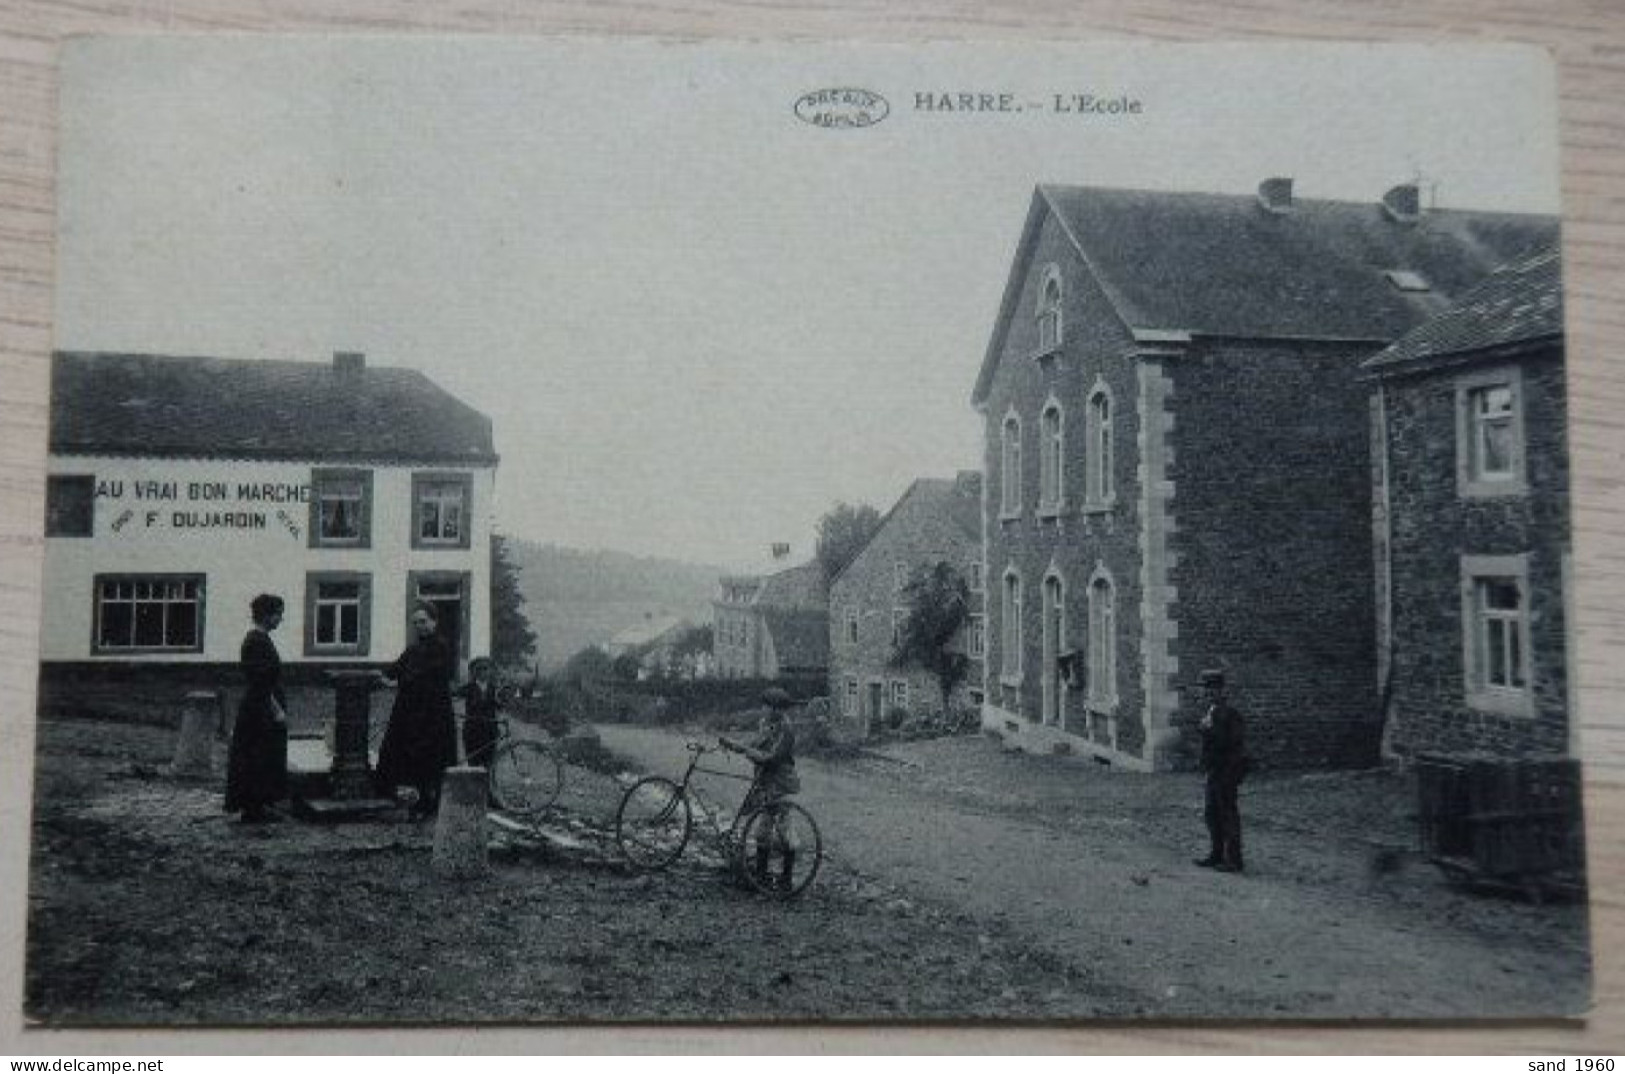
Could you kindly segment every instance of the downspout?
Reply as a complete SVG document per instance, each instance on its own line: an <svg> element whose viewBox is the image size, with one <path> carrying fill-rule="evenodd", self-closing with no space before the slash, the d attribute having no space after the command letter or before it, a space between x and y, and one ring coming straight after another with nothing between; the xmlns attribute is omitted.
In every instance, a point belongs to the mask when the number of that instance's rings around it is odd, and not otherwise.
<svg viewBox="0 0 1625 1074"><path fill-rule="evenodd" d="M1375 421L1378 444L1378 497L1379 527L1377 537L1382 552L1378 565L1382 646L1378 653L1381 679L1379 690L1378 727L1379 759L1392 755L1388 737L1395 676L1396 646L1394 624L1395 617L1393 579L1391 476L1391 459L1386 385L1380 379L1377 384Z"/></svg>

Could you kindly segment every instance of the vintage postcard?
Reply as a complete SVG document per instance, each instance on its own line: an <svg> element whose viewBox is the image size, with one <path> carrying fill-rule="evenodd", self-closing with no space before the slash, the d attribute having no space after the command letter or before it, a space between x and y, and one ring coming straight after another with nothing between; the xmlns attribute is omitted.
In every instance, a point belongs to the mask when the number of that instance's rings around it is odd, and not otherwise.
<svg viewBox="0 0 1625 1074"><path fill-rule="evenodd" d="M58 277L25 994L27 1018L49 1026L784 1020L1465 1019L1583 1016L1591 978L1574 704L1569 495L1554 76L1544 53L1510 47L846 45L411 37L152 37L73 41L62 54Z"/></svg>

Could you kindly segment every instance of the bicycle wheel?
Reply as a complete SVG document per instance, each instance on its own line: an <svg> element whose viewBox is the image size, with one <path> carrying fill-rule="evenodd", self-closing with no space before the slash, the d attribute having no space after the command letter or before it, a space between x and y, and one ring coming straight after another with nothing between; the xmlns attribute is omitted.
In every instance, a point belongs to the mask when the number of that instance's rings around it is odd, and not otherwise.
<svg viewBox="0 0 1625 1074"><path fill-rule="evenodd" d="M556 800L563 787L563 766L556 756L536 742L516 741L502 746L490 761L489 782L493 801L499 809L521 816L534 815L544 810Z"/></svg>
<svg viewBox="0 0 1625 1074"><path fill-rule="evenodd" d="M616 837L618 845L629 863L640 869L655 870L666 868L683 853L692 830L692 810L683 789L665 777L644 777L627 790L620 803L616 817Z"/></svg>
<svg viewBox="0 0 1625 1074"><path fill-rule="evenodd" d="M792 801L782 799L765 804L751 812L739 829L739 840L735 851L738 870L753 889L779 899L793 898L806 889L816 876L822 861L822 837L813 818L804 808Z"/></svg>

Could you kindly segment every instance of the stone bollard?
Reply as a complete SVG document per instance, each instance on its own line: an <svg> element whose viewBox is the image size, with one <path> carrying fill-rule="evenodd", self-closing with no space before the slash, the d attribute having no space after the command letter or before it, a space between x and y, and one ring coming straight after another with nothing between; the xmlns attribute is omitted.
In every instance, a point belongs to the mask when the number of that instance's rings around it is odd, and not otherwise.
<svg viewBox="0 0 1625 1074"><path fill-rule="evenodd" d="M487 770L481 767L458 766L447 769L442 780L441 795L433 843L433 868L443 877L459 879L482 875L488 871L486 827L487 793Z"/></svg>
<svg viewBox="0 0 1625 1074"><path fill-rule="evenodd" d="M182 714L179 737L172 765L172 774L182 778L210 778L213 773L213 750L220 710L218 696L212 691L193 691L186 695Z"/></svg>

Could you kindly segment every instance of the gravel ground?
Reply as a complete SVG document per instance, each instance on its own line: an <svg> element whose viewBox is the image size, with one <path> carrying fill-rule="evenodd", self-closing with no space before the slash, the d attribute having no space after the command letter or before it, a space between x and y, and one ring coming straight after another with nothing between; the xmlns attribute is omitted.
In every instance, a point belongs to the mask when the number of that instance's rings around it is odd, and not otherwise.
<svg viewBox="0 0 1625 1074"><path fill-rule="evenodd" d="M429 868L431 830L398 818L328 828L294 822L246 828L220 813L220 786L176 782L163 773L174 739L164 730L102 722L54 719L40 725L25 992L28 1017L52 1025L507 1022L538 1021L889 1018L1056 1018L1132 1012L1136 999L1093 973L1025 940L1015 929L833 864L801 901L782 905L735 889L714 869L691 867L653 876L633 875L597 851L620 786L614 778L571 768L568 794L553 824L586 848L566 853L497 847L490 876L463 884L439 880Z"/></svg>

